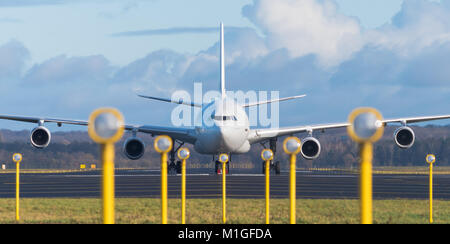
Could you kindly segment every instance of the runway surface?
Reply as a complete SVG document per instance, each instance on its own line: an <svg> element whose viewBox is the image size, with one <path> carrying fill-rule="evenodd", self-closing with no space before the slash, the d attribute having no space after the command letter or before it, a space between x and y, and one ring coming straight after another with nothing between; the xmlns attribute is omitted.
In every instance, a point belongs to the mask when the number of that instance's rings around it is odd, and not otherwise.
<svg viewBox="0 0 450 244"><path fill-rule="evenodd" d="M101 197L101 176L97 174L78 173L62 174L21 174L20 196L27 198L53 198L64 197L70 198ZM298 172L296 188L297 192L297 198L318 199L358 199L358 175L350 174L317 174L310 172ZM373 175L373 199L395 199L399 198L422 199L428 199L428 176L422 175ZM116 172L116 197L160 198L160 178L159 171L141 170L139 171L124 171ZM265 177L261 175L227 175L227 198L265 198ZM187 198L221 198L222 180L221 176L203 174L187 175ZM279 176L271 175L271 198L288 198L289 184L289 176L285 173ZM450 175L434 175L434 199L450 200ZM15 174L0 174L0 198L15 198ZM181 194L181 176L168 176L168 184L169 198L179 198Z"/></svg>

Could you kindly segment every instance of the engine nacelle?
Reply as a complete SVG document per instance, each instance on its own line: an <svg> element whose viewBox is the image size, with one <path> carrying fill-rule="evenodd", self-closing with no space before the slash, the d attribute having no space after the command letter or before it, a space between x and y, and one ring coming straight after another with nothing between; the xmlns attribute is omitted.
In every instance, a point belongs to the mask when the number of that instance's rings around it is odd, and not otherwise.
<svg viewBox="0 0 450 244"><path fill-rule="evenodd" d="M302 156L306 159L309 160L313 160L319 157L321 150L321 145L319 141L316 138L312 137L307 137L302 140L301 151Z"/></svg>
<svg viewBox="0 0 450 244"><path fill-rule="evenodd" d="M49 130L45 127L44 126L40 126L33 129L30 134L30 140L33 147L41 149L44 148L48 146L51 140L51 134Z"/></svg>
<svg viewBox="0 0 450 244"><path fill-rule="evenodd" d="M137 160L141 158L144 154L145 150L145 146L144 142L140 139L136 137L131 137L126 140L123 147L123 151L126 157L132 160Z"/></svg>
<svg viewBox="0 0 450 244"><path fill-rule="evenodd" d="M405 126L397 129L394 133L394 138L395 142L400 148L405 149L412 147L415 141L415 134L413 130L409 127Z"/></svg>

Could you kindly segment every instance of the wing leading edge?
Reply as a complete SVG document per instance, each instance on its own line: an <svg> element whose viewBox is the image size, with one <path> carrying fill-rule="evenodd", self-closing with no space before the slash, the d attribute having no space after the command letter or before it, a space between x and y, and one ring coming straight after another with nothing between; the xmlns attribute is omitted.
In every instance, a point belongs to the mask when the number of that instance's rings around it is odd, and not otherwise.
<svg viewBox="0 0 450 244"><path fill-rule="evenodd" d="M345 123L324 124L305 126L299 126L279 128L255 129L250 131L249 137L249 141L251 144L260 142L269 139L288 135L292 135L300 133L311 132L318 130L325 130L330 129L345 128L351 125L347 122ZM450 115L440 115L438 116L432 116L414 117L404 118L388 119L384 119L382 122L384 126L391 123L400 123L403 125L414 123L446 119L450 119Z"/></svg>
<svg viewBox="0 0 450 244"><path fill-rule="evenodd" d="M136 132L141 132L153 135L168 135L174 139L189 143L194 143L196 139L194 135L195 131L194 129L184 128L167 127L161 126L146 126L124 125L125 130ZM16 116L4 115L0 115L0 119L16 121L34 123L41 125L45 123L56 123L59 127L63 124L87 126L89 121L77 120L72 120L49 118L36 117Z"/></svg>

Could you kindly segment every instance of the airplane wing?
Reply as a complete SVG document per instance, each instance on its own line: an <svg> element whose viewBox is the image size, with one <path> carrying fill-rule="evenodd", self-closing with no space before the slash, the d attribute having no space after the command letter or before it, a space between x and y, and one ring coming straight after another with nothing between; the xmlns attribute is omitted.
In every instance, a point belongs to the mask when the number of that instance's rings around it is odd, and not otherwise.
<svg viewBox="0 0 450 244"><path fill-rule="evenodd" d="M59 127L63 124L80 125L88 126L88 122L86 121L74 120L54 119L49 118L33 117L18 116L4 115L0 115L0 119L17 121L33 123L46 123L48 122L53 123L57 123Z"/></svg>
<svg viewBox="0 0 450 244"><path fill-rule="evenodd" d="M150 134L153 136L158 135L167 135L175 139L190 143L194 143L196 138L194 137L195 131L194 129L186 128L165 127L161 126L146 126L124 125L125 130ZM53 118L37 117L14 116L8 115L0 115L0 119L18 121L22 122L35 123L41 125L45 123L56 123L59 127L63 124L78 125L87 126L89 121L75 120L57 119Z"/></svg>
<svg viewBox="0 0 450 244"><path fill-rule="evenodd" d="M385 119L382 121L384 125L388 124L389 123L399 123L406 124L422 122L430 121L435 120L449 119L450 117L450 115L442 115L438 116L432 116L414 117L407 118L391 119Z"/></svg>
<svg viewBox="0 0 450 244"><path fill-rule="evenodd" d="M344 128L351 125L347 122L342 123L328 124L324 124L305 126L299 126L279 128L255 129L250 131L248 140L251 144L260 142L269 139L288 135L292 135L300 133L312 132L317 130L322 131L329 129ZM450 115L441 115L439 116L432 116L414 117L404 118L388 119L384 119L382 122L384 126L391 123L400 123L403 125L414 123L446 119L450 119Z"/></svg>
<svg viewBox="0 0 450 244"><path fill-rule="evenodd" d="M196 140L195 132L195 128L180 128L170 127L156 126L152 126L148 125L140 126L125 125L125 129L131 131L141 132L145 133L150 134L153 136L158 135L166 135L170 137L175 140L178 140L192 144L194 144Z"/></svg>
<svg viewBox="0 0 450 244"><path fill-rule="evenodd" d="M276 128L260 129L250 130L249 136L249 140L250 144L260 142L269 139L283 136L288 135L292 135L300 133L309 132L316 130L334 129L339 128L343 128L351 125L347 123L337 123L335 124L325 124L308 126L288 127L280 128Z"/></svg>

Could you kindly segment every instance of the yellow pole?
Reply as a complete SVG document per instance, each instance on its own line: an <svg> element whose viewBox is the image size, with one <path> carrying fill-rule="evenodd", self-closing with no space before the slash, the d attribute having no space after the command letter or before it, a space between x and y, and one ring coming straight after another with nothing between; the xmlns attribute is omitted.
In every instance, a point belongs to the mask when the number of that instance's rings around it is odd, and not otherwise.
<svg viewBox="0 0 450 244"><path fill-rule="evenodd" d="M91 113L88 123L88 133L92 140L100 145L102 165L102 204L103 224L114 224L115 220L114 214L115 209L114 196L115 198L114 160L115 152L114 147L114 143L122 137L124 129L123 123L124 123L122 116L118 110L111 108L105 108L101 109L98 109ZM115 133L112 135L109 133Z"/></svg>
<svg viewBox="0 0 450 244"><path fill-rule="evenodd" d="M106 143L101 146L102 150L103 168L103 188L102 186L103 192L102 191L103 198L103 224L114 224L114 194L115 196L114 187L114 143Z"/></svg>
<svg viewBox="0 0 450 244"><path fill-rule="evenodd" d="M269 224L270 208L270 160L268 160L267 159L265 168L266 182L266 224Z"/></svg>
<svg viewBox="0 0 450 244"><path fill-rule="evenodd" d="M16 162L16 221L19 221L20 217L19 219L19 186L20 182L19 178L20 172L20 163L18 162Z"/></svg>
<svg viewBox="0 0 450 244"><path fill-rule="evenodd" d="M373 108L361 108L353 110L349 117L349 125L347 128L348 133L353 140L359 143L360 155L360 177L359 181L360 207L360 224L372 224L373 220L372 193L373 189L372 176L373 143L377 141L382 137L386 123L383 122L383 118L380 112Z"/></svg>
<svg viewBox="0 0 450 244"><path fill-rule="evenodd" d="M430 163L429 172L429 223L433 223L433 163Z"/></svg>
<svg viewBox="0 0 450 244"><path fill-rule="evenodd" d="M369 142L365 142L360 145L361 164L360 169L360 217L361 224L372 224L372 167L373 149L373 145Z"/></svg>
<svg viewBox="0 0 450 244"><path fill-rule="evenodd" d="M223 215L223 222L225 225L226 221L226 163L222 163L222 192L223 197L222 201Z"/></svg>
<svg viewBox="0 0 450 244"><path fill-rule="evenodd" d="M167 224L167 196L168 192L167 187L167 153L162 153L161 156L161 223L163 224Z"/></svg>
<svg viewBox="0 0 450 244"><path fill-rule="evenodd" d="M186 161L184 158L182 161L182 211L182 224L185 224L186 206Z"/></svg>
<svg viewBox="0 0 450 244"><path fill-rule="evenodd" d="M290 159L290 224L296 224L296 154L291 154Z"/></svg>

